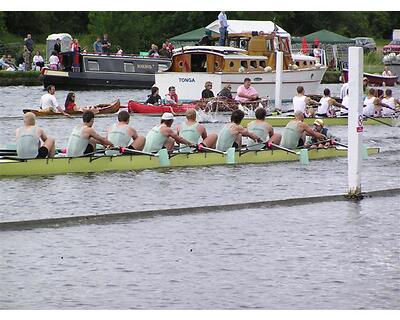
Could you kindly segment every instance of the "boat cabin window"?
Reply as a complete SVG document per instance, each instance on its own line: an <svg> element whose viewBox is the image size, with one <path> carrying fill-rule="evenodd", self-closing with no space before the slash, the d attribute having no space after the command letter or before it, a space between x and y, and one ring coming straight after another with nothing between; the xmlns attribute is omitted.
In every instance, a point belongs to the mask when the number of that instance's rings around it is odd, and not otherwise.
<svg viewBox="0 0 400 320"><path fill-rule="evenodd" d="M133 63L128 62L124 62L124 71L127 72L131 73L135 72L135 68L133 64Z"/></svg>
<svg viewBox="0 0 400 320"><path fill-rule="evenodd" d="M241 61L241 66L247 69L248 67L248 61Z"/></svg>
<svg viewBox="0 0 400 320"><path fill-rule="evenodd" d="M266 66L266 61L263 60L259 62L260 67L265 68Z"/></svg>
<svg viewBox="0 0 400 320"><path fill-rule="evenodd" d="M230 68L234 67L234 62L232 61L229 62L229 66Z"/></svg>
<svg viewBox="0 0 400 320"><path fill-rule="evenodd" d="M168 63L164 63L160 62L162 63L158 63L158 71L165 71L169 68L169 64Z"/></svg>
<svg viewBox="0 0 400 320"><path fill-rule="evenodd" d="M299 61L296 61L295 63L298 67L299 65Z"/></svg>
<svg viewBox="0 0 400 320"><path fill-rule="evenodd" d="M88 60L88 70L91 71L97 71L101 70L99 68L99 64L97 60Z"/></svg>
<svg viewBox="0 0 400 320"><path fill-rule="evenodd" d="M191 71L194 72L206 72L207 70L207 55L205 54L192 54L191 57Z"/></svg>
<svg viewBox="0 0 400 320"><path fill-rule="evenodd" d="M251 61L250 62L250 66L253 68L257 68L257 61L253 60Z"/></svg>

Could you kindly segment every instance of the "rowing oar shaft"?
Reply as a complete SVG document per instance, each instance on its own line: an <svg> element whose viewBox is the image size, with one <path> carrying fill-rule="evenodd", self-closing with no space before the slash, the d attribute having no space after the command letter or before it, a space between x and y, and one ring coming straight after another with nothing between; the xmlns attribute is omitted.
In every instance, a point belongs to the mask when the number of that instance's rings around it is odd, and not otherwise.
<svg viewBox="0 0 400 320"><path fill-rule="evenodd" d="M207 151L213 152L221 154L225 154L227 153L216 149L209 148L205 146L202 144L198 144L197 146L197 150L200 151L204 150Z"/></svg>
<svg viewBox="0 0 400 320"><path fill-rule="evenodd" d="M298 153L293 150L280 146L270 142L271 143L267 143L267 145L269 148L274 147L278 149L280 149L290 153L298 155Z"/></svg>

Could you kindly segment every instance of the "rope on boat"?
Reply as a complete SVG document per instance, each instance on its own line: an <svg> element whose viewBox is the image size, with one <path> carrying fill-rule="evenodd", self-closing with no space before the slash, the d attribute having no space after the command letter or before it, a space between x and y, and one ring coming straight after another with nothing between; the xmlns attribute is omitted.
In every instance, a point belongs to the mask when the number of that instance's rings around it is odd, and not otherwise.
<svg viewBox="0 0 400 320"><path fill-rule="evenodd" d="M194 207L175 208L167 209L156 209L130 212L110 213L94 214L88 215L30 220L0 222L0 231L7 231L28 230L40 228L58 228L92 224L102 224L113 223L135 219L150 218L160 216L177 216L187 214L197 214L211 212L264 208L283 207L289 207L301 205L305 205L318 203L356 200L358 201L362 199L348 199L346 194L335 194L337 195L318 196L312 197L283 199L279 200L260 201L232 204L214 205ZM400 188L389 189L364 192L362 198L388 197L392 197L400 194Z"/></svg>

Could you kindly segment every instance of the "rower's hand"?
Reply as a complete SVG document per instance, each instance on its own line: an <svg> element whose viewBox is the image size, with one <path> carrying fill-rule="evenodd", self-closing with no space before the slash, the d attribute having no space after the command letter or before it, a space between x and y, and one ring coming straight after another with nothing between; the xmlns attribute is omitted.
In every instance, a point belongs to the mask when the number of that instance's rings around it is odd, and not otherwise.
<svg viewBox="0 0 400 320"><path fill-rule="evenodd" d="M259 143L263 143L263 140L261 138L257 138L256 142L257 141Z"/></svg>

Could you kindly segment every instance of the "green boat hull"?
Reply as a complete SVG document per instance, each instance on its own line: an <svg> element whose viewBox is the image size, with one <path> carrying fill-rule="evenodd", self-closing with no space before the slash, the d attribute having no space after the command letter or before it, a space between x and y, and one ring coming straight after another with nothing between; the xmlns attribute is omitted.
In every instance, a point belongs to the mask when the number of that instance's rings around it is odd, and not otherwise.
<svg viewBox="0 0 400 320"><path fill-rule="evenodd" d="M227 157L222 154L207 152L202 153L182 153L171 156L169 166L162 166L159 159L153 156L141 155L103 156L84 157L76 158L59 157L47 159L18 160L12 159L0 159L0 177L13 176L50 175L72 173L83 173L113 171L122 171L180 167L223 165L227 165ZM299 161L299 156L282 150L264 150L260 151L252 151L241 153L235 152L235 164L265 163L291 161ZM347 156L347 148L339 148L317 149L311 149L308 153L310 160L314 160ZM368 148L368 154L371 155L379 153L379 148Z"/></svg>

